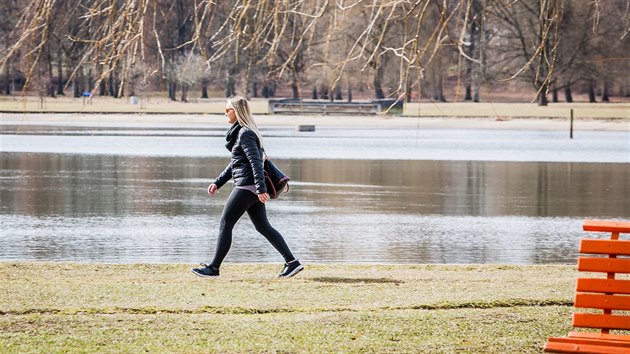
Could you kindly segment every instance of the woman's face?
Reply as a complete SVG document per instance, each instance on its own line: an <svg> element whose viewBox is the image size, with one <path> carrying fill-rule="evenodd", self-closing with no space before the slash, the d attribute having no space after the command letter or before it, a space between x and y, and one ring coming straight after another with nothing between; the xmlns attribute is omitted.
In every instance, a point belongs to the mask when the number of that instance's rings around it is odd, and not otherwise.
<svg viewBox="0 0 630 354"><path fill-rule="evenodd" d="M227 105L225 111L225 115L228 119L229 124L233 124L235 123L237 119L236 117L235 110L232 108L228 106Z"/></svg>

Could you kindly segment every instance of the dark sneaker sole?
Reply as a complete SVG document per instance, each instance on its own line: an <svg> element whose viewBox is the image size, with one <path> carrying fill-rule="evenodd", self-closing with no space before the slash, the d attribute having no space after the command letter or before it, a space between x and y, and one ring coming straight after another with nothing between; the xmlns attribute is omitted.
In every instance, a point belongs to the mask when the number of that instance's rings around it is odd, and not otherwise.
<svg viewBox="0 0 630 354"><path fill-rule="evenodd" d="M191 269L191 272L196 275L200 277L207 277L209 278L216 277L219 275L207 275L200 273L196 271L194 270L196 269Z"/></svg>
<svg viewBox="0 0 630 354"><path fill-rule="evenodd" d="M302 265L300 265L290 273L286 275L282 276L284 275L279 276L282 278L287 278L291 277L295 275L304 269L304 266Z"/></svg>

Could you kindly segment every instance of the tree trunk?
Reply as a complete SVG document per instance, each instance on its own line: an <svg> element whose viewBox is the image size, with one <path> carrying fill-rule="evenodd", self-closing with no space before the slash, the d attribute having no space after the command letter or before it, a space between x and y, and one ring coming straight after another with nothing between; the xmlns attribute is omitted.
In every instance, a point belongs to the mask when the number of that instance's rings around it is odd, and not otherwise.
<svg viewBox="0 0 630 354"><path fill-rule="evenodd" d="M207 80L203 80L201 86L201 98L205 99L209 98L208 93L208 82Z"/></svg>
<svg viewBox="0 0 630 354"><path fill-rule="evenodd" d="M473 102L480 102L480 89L483 76L483 66L485 66L485 57L484 52L480 51L482 52L480 53L482 65L477 65L476 69L474 70L473 77Z"/></svg>
<svg viewBox="0 0 630 354"><path fill-rule="evenodd" d="M552 102L555 103L559 102L558 97L558 90L557 88L553 88L552 91Z"/></svg>
<svg viewBox="0 0 630 354"><path fill-rule="evenodd" d="M298 99L300 98L300 94L298 84L294 82L291 83L292 97L294 99Z"/></svg>
<svg viewBox="0 0 630 354"><path fill-rule="evenodd" d="M480 90L482 82L484 79L484 72L486 64L486 54L485 50L486 46L484 44L486 40L486 32L482 29L479 34L479 44L478 57L482 65L476 65L473 72L473 102L480 102Z"/></svg>
<svg viewBox="0 0 630 354"><path fill-rule="evenodd" d="M275 96L276 88L276 84L277 83L273 82L268 86L268 95L269 97L273 97Z"/></svg>
<svg viewBox="0 0 630 354"><path fill-rule="evenodd" d="M106 84L105 80L101 80L99 84L99 95L101 96L105 96L107 91L106 88Z"/></svg>
<svg viewBox="0 0 630 354"><path fill-rule="evenodd" d="M375 92L375 99L384 99L385 95L382 87L382 83L385 71L386 57L382 55L377 59L374 64L376 69L375 74L373 81L373 84Z"/></svg>
<svg viewBox="0 0 630 354"><path fill-rule="evenodd" d="M547 92L548 85L545 83L543 83L541 88L538 94L538 106L546 106L548 105Z"/></svg>
<svg viewBox="0 0 630 354"><path fill-rule="evenodd" d="M471 50L471 57L479 61L479 63L472 63L472 98L473 102L479 102L480 98L480 88L483 80L486 61L486 55L485 51L486 47L485 43L487 39L487 31L485 28L485 20L484 11L485 4L479 1L473 1L471 5L471 18L474 19L471 23L471 29L470 31L472 35L471 42L473 47Z"/></svg>
<svg viewBox="0 0 630 354"><path fill-rule="evenodd" d="M11 64L12 63L8 62L5 65L5 78L6 88L5 92L8 96L12 94L12 83L13 79L11 73L10 66L11 68Z"/></svg>
<svg viewBox="0 0 630 354"><path fill-rule="evenodd" d="M47 90L50 97L54 98L56 97L55 92L54 77L53 70L52 55L50 51L50 44L49 44L45 47L47 47L47 53L46 57L47 63L47 75L48 77L46 85L47 85Z"/></svg>
<svg viewBox="0 0 630 354"><path fill-rule="evenodd" d="M119 98L126 96L125 95L125 85L117 79L117 76L115 79L116 96L114 97Z"/></svg>
<svg viewBox="0 0 630 354"><path fill-rule="evenodd" d="M85 89L92 93L95 91L94 83L92 73L92 69L90 69L87 75L83 74L83 81L86 88ZM81 69L82 74L83 73L83 69Z"/></svg>
<svg viewBox="0 0 630 354"><path fill-rule="evenodd" d="M109 75L108 84L108 88L109 86L108 92L111 97L117 98L117 91L115 86L115 82L114 75L112 74Z"/></svg>
<svg viewBox="0 0 630 354"><path fill-rule="evenodd" d="M292 98L294 99L298 99L300 98L299 81L299 75L297 71L293 70L292 73L292 79L293 79L291 83L292 93Z"/></svg>
<svg viewBox="0 0 630 354"><path fill-rule="evenodd" d="M181 102L188 102L187 97L189 88L188 85L184 84L182 84L181 97Z"/></svg>
<svg viewBox="0 0 630 354"><path fill-rule="evenodd" d="M446 99L444 95L443 76L443 62L442 64L443 57L443 53L442 48L439 48L436 57L437 62L436 79L436 83L434 86L434 99L441 102L446 102Z"/></svg>
<svg viewBox="0 0 630 354"><path fill-rule="evenodd" d="M172 101L177 101L176 95L177 85L176 83L168 81L170 82L167 83L168 91L168 98Z"/></svg>
<svg viewBox="0 0 630 354"><path fill-rule="evenodd" d="M465 35L465 40L467 44L465 48L465 54L471 58L474 58L476 46L478 38L478 29L477 24L472 20L468 25L467 31ZM466 63L465 80L465 96L464 100L468 101L472 100L472 84L474 80L473 73L475 63L469 59L465 58Z"/></svg>
<svg viewBox="0 0 630 354"><path fill-rule="evenodd" d="M443 102L447 102L443 92L442 64L438 64L438 69L435 76L436 80L436 81L433 86L433 99L437 101Z"/></svg>
<svg viewBox="0 0 630 354"><path fill-rule="evenodd" d="M352 89L350 85L348 88L348 102L352 102Z"/></svg>
<svg viewBox="0 0 630 354"><path fill-rule="evenodd" d="M605 80L604 83L601 102L609 102L609 87L608 80Z"/></svg>
<svg viewBox="0 0 630 354"><path fill-rule="evenodd" d="M48 93L48 86L46 82L46 75L47 75L45 66L46 64L42 62L38 62L36 70L37 70L36 75L37 75L34 80L35 84L36 84L39 101L39 108L45 108L45 103L46 97Z"/></svg>
<svg viewBox="0 0 630 354"><path fill-rule="evenodd" d="M342 95L342 90L340 85L337 85L335 89L335 100L343 100Z"/></svg>
<svg viewBox="0 0 630 354"><path fill-rule="evenodd" d="M133 96L137 96L136 91L136 80L132 78L132 79L129 80L127 85L124 86L128 88L129 95L130 97Z"/></svg>
<svg viewBox="0 0 630 354"><path fill-rule="evenodd" d="M320 91L320 99L327 100L329 99L329 95L328 88L324 85L322 85Z"/></svg>
<svg viewBox="0 0 630 354"><path fill-rule="evenodd" d="M564 92L565 100L566 102L571 103L573 102L572 93L571 89L570 84L567 83L564 88Z"/></svg>
<svg viewBox="0 0 630 354"><path fill-rule="evenodd" d="M57 69L57 94L62 96L65 95L64 92L64 85L65 83L63 79L63 69L62 52L60 48L58 52Z"/></svg>
<svg viewBox="0 0 630 354"><path fill-rule="evenodd" d="M297 82L293 81L291 84L292 94L292 98L295 99L299 99L300 97L299 88Z"/></svg>
<svg viewBox="0 0 630 354"><path fill-rule="evenodd" d="M480 100L480 92L479 87L478 85L474 92L473 98L473 102L479 102Z"/></svg>
<svg viewBox="0 0 630 354"><path fill-rule="evenodd" d="M236 72L236 68L231 68L228 70L226 82L225 97L228 98L235 95L235 80L234 76Z"/></svg>
<svg viewBox="0 0 630 354"><path fill-rule="evenodd" d="M385 97L384 90L383 92L382 85L382 76L384 75L384 71L382 66L379 66L376 71L376 73L374 77L373 86L374 84L375 95L376 99L384 99Z"/></svg>
<svg viewBox="0 0 630 354"><path fill-rule="evenodd" d="M589 80L588 85L588 91L589 103L594 103L596 102L595 87L594 82L593 80Z"/></svg>
<svg viewBox="0 0 630 354"><path fill-rule="evenodd" d="M83 71L84 70L80 69L79 70L74 77L72 81L72 94L74 98L77 98L82 97L83 88L82 82L83 84L82 75Z"/></svg>

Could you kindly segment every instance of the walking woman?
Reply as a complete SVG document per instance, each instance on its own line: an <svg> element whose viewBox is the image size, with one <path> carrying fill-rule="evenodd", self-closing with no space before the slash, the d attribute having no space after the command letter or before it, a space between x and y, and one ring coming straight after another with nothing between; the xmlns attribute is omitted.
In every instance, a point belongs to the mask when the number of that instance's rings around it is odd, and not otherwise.
<svg viewBox="0 0 630 354"><path fill-rule="evenodd" d="M204 277L218 276L220 267L230 248L232 240L232 231L237 221L246 212L258 232L262 234L284 258L285 266L279 276L285 278L294 276L305 267L294 257L281 234L271 226L267 218L265 203L271 198L266 189L263 170L263 160L262 139L255 122L251 114L247 100L239 96L228 98L225 113L231 126L226 135L227 142L226 147L231 153L231 161L225 169L208 188L208 193L212 196L233 177L235 187L228 198L221 217L219 233L216 249L213 261L209 264L202 263L203 268L195 268L191 270L194 274Z"/></svg>

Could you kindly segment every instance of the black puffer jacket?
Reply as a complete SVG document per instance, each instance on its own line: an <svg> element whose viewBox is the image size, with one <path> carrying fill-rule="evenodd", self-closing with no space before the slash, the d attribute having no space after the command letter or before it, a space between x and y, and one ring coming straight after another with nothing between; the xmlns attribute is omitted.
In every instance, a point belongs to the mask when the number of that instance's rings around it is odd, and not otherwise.
<svg viewBox="0 0 630 354"><path fill-rule="evenodd" d="M214 182L219 189L233 177L236 186L240 186L255 185L258 194L267 193L264 180L262 149L260 148L257 135L251 130L245 127L242 127L231 150L231 161L225 169Z"/></svg>

